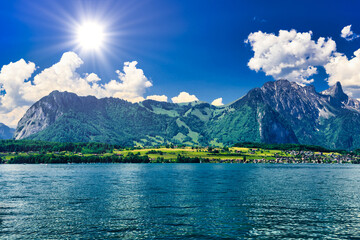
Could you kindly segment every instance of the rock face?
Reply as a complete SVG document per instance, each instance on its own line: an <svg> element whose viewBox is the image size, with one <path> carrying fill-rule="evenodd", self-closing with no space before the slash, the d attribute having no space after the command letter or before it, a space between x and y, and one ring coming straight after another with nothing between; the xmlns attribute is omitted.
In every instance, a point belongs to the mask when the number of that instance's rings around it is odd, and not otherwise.
<svg viewBox="0 0 360 240"><path fill-rule="evenodd" d="M23 117L20 120L17 126L15 133L15 139L21 139L26 138L41 131L45 129L49 126L55 123L55 121L70 109L75 111L79 110L83 106L82 102L86 101L85 105L90 106L94 100L98 100L94 97L90 97L82 98L73 93L68 93L66 92L62 93L58 91L53 91L51 94L43 98L30 107Z"/></svg>
<svg viewBox="0 0 360 240"><path fill-rule="evenodd" d="M12 138L14 134L15 129L9 127L2 123L0 123L0 139L12 139Z"/></svg>
<svg viewBox="0 0 360 240"><path fill-rule="evenodd" d="M286 80L281 80L273 82L267 82L260 88L251 89L245 96L231 104L220 107L216 107L204 102L196 102L185 104L175 104L149 100L139 103L130 103L120 99L110 98L98 99L92 96L80 97L72 93L55 91L40 100L31 107L19 122L15 134L16 139L27 138L41 140L67 142L94 141L125 145L154 145L170 143L180 144L228 145L243 141L248 141L274 143L297 143L321 145L326 147L350 149L360 147L360 103L356 100L349 98L343 91L340 83L320 93L316 92L313 86L302 86Z"/></svg>
<svg viewBox="0 0 360 240"><path fill-rule="evenodd" d="M312 85L303 87L291 82L284 80L265 83L261 89L264 94L265 101L282 116L286 119L295 133L300 143L321 145L331 148L340 148L351 149L359 146L360 129L358 123L360 120L360 114L359 101L349 98L343 91L340 82L320 93L317 93Z"/></svg>
<svg viewBox="0 0 360 240"><path fill-rule="evenodd" d="M323 95L327 95L332 97L335 100L344 103L348 101L349 97L344 93L340 82L337 82L335 85L326 90L322 92Z"/></svg>

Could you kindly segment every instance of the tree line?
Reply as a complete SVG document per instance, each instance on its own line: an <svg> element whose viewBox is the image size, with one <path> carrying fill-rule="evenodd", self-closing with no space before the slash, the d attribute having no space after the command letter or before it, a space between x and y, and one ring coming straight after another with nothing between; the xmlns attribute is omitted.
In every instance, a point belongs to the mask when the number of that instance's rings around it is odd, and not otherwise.
<svg viewBox="0 0 360 240"><path fill-rule="evenodd" d="M60 164L73 163L149 163L150 161L149 156L142 156L138 154L129 153L128 155L124 156L115 155L103 156L92 155L88 156L72 155L62 155L46 154L26 155L20 156L15 156L6 162L6 163L11 164L52 164L56 163ZM6 161L0 159L3 164Z"/></svg>
<svg viewBox="0 0 360 240"><path fill-rule="evenodd" d="M112 152L114 148L119 149L121 148L121 146L104 143L88 142L90 143L79 143L63 142L65 143L55 142L38 141L28 140L0 140L0 152L40 152L44 153L49 152L59 152L63 151L76 152L87 154L99 154L108 152Z"/></svg>

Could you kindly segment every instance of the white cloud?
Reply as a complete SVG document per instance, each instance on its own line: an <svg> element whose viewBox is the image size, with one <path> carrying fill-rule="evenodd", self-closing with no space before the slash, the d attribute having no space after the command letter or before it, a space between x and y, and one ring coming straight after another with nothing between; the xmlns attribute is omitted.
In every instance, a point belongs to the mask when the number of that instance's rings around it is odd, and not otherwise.
<svg viewBox="0 0 360 240"><path fill-rule="evenodd" d="M91 74L87 74L86 73L85 78L88 82L97 82L101 80L98 76L98 75L94 73L89 73Z"/></svg>
<svg viewBox="0 0 360 240"><path fill-rule="evenodd" d="M263 71L267 76L271 76L277 79L287 79L302 84L308 84L314 81L310 77L318 72L316 66L322 66L328 62L330 57L336 49L336 43L331 39L319 38L316 43L312 38L312 31L301 33L294 30L288 31L284 30L280 30L278 36L272 33L264 33L260 31L250 34L245 42L250 44L254 53L254 55L248 63L249 68L256 71Z"/></svg>
<svg viewBox="0 0 360 240"><path fill-rule="evenodd" d="M222 101L224 99L220 98L216 98L218 99L213 100L211 104L215 106L220 106L224 105Z"/></svg>
<svg viewBox="0 0 360 240"><path fill-rule="evenodd" d="M350 41L352 40L360 37L360 35L354 34L352 30L351 32L351 26L353 25L347 25L349 26L345 26L342 30L341 33L341 37L347 39L345 40Z"/></svg>
<svg viewBox="0 0 360 240"><path fill-rule="evenodd" d="M46 95L55 90L74 92L80 95L85 95L94 94L94 90L90 84L84 79L80 77L80 76L76 71L83 63L82 59L78 55L73 52L65 52L62 56L59 62L50 67L45 69L40 73L35 76L33 80L33 85L29 86L23 94L22 97L28 101L34 102Z"/></svg>
<svg viewBox="0 0 360 240"><path fill-rule="evenodd" d="M1 122L11 127L15 127L17 125L17 121L21 118L28 108L33 102L27 100L22 97L29 87L31 87L31 82L27 81L31 76L36 69L35 64L31 62L26 62L22 59L14 63L12 62L7 65L5 65L1 68L0 77L0 88L1 92L5 91L5 95L0 96L0 122Z"/></svg>
<svg viewBox="0 0 360 240"><path fill-rule="evenodd" d="M146 99L149 99L162 102L166 102L168 101L168 97L164 95L150 95L152 96L147 96Z"/></svg>
<svg viewBox="0 0 360 240"><path fill-rule="evenodd" d="M19 106L30 105L31 101L24 99L23 96L27 89L31 87L31 82L27 81L31 76L36 69L35 64L31 62L27 63L22 59L14 63L12 62L7 65L3 66L0 73L0 80L1 90L6 91L6 95L0 96L0 112L2 113L12 111L14 107Z"/></svg>
<svg viewBox="0 0 360 240"><path fill-rule="evenodd" d="M351 25L347 25L349 26L345 26L341 31L341 37L343 38L347 38L353 35L353 32L351 30Z"/></svg>
<svg viewBox="0 0 360 240"><path fill-rule="evenodd" d="M175 103L185 103L189 102L198 101L199 99L194 95L190 95L189 93L185 92L181 92L178 96L171 98L172 102Z"/></svg>
<svg viewBox="0 0 360 240"><path fill-rule="evenodd" d="M64 53L59 62L37 74L32 81L28 80L37 68L33 62L26 62L22 59L16 62L3 66L0 73L0 91L6 93L0 96L0 122L13 126L22 117L25 112L33 103L54 90L73 92L81 96L93 95L99 98L106 97L116 97L125 99L129 101L136 102L144 100L143 96L147 88L151 87L152 83L147 79L142 70L136 67L137 63L136 61L124 63L123 71L117 70L119 80L113 80L104 84L99 83L100 79L95 73L87 74L82 78L76 71L83 63L82 59L72 51Z"/></svg>
<svg viewBox="0 0 360 240"><path fill-rule="evenodd" d="M23 116L30 106L24 105L26 106L17 107L11 110L5 114L1 113L0 114L0 122L5 124L10 127L14 128L16 127L19 120L19 118L21 118Z"/></svg>
<svg viewBox="0 0 360 240"><path fill-rule="evenodd" d="M360 49L354 52L354 58L349 59L343 54L338 53L333 57L331 58L330 62L325 65L325 70L329 76L327 80L330 86L334 85L337 81L341 82L345 92L349 94L350 96L355 97L360 97Z"/></svg>
<svg viewBox="0 0 360 240"><path fill-rule="evenodd" d="M113 96L131 101L138 101L138 97L144 95L146 88L152 87L152 83L148 80L144 74L142 69L135 68L138 62L134 61L132 62L125 62L124 65L123 72L117 70L118 78L120 79L121 83L114 80L110 81L109 83L104 86L107 91L113 95Z"/></svg>
<svg viewBox="0 0 360 240"><path fill-rule="evenodd" d="M143 97L134 97L136 98L132 98L131 101L132 103L136 103L141 102L145 100Z"/></svg>

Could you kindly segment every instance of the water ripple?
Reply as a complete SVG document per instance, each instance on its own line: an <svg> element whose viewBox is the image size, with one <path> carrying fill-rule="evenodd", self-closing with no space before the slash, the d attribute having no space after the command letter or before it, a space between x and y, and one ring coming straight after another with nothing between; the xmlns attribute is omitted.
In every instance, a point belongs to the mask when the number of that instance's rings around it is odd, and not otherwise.
<svg viewBox="0 0 360 240"><path fill-rule="evenodd" d="M283 239L357 239L360 235L360 167L352 165L321 165L303 164L293 165L207 164L74 164L70 165L0 165L0 239L110 239Z"/></svg>

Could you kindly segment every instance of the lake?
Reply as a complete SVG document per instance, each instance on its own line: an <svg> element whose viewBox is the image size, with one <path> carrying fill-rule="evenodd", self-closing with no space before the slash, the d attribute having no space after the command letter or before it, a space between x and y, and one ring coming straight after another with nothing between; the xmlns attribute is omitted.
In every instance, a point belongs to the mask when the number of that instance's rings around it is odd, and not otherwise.
<svg viewBox="0 0 360 240"><path fill-rule="evenodd" d="M242 239L316 238L351 239L360 237L360 165L329 165L295 164L291 165L265 164L69 164L67 165L0 165L0 239L87 239L91 238L106 239Z"/></svg>

